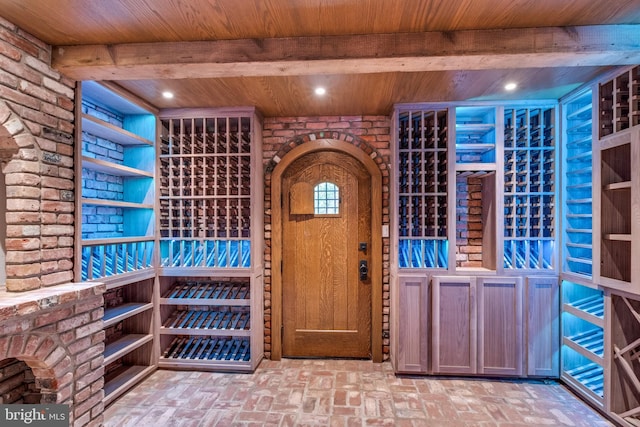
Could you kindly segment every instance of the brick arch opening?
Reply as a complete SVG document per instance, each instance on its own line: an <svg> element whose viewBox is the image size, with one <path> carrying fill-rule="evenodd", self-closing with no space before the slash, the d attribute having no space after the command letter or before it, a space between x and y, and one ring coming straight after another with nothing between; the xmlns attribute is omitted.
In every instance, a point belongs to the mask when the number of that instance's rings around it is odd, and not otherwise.
<svg viewBox="0 0 640 427"><path fill-rule="evenodd" d="M299 156L301 152L308 150L321 149L323 144L328 145L331 149L348 151L363 163L368 163L371 169L376 169L379 174L381 186L380 190L381 196L380 204L382 225L389 224L388 210L389 190L389 171L388 156L383 155L365 139L345 132L329 131L318 131L297 136L285 142L265 164L265 240L266 244L265 263L265 355L273 359L279 359L281 355L281 343L274 331L278 330L281 321L279 301L281 295L279 271L271 266L278 262L279 250L272 244L280 237L276 235L278 229L277 218L274 218L274 210L280 203L279 194L274 194L273 185L275 180L279 180L283 165ZM389 329L388 316L389 294L389 279L388 258L390 241L388 237L383 237L381 244L382 257L380 261L382 273L379 307L381 318L372 320L380 326L372 328L372 347L374 362L388 357L388 339ZM318 146L319 148L305 148L305 146Z"/></svg>
<svg viewBox="0 0 640 427"><path fill-rule="evenodd" d="M0 196L4 202L0 203L0 238L1 242L0 259L0 287L5 286L7 291L24 291L40 288L41 262L42 258L41 249L42 215L41 210L41 151L36 139L19 115L14 112L5 101L0 100L0 160L2 167L2 173L0 177Z"/></svg>
<svg viewBox="0 0 640 427"><path fill-rule="evenodd" d="M27 403L70 403L70 399L63 397L59 390L61 385L68 384L73 376L71 357L65 348L48 335L29 332L22 334L0 337L0 366L8 366L17 371L21 368L20 364L12 361L24 362L29 369L25 371L24 377L26 383L19 383L20 372L14 381L17 390L21 387L33 390L39 398L37 402L23 402ZM72 390L68 395L73 396ZM29 370L34 378L30 377Z"/></svg>

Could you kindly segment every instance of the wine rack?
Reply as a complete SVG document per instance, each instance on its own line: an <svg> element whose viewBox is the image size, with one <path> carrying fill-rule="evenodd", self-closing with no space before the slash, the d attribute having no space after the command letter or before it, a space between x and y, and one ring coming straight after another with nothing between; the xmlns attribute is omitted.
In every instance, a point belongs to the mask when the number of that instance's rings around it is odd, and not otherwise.
<svg viewBox="0 0 640 427"><path fill-rule="evenodd" d="M162 356L164 360L177 359L198 362L210 361L219 362L227 361L230 362L248 362L251 356L250 349L250 345L248 339L241 339L230 337L198 337L178 336L173 339L171 343Z"/></svg>
<svg viewBox="0 0 640 427"><path fill-rule="evenodd" d="M251 362L251 284L248 278L235 277L231 278L180 278L162 277L161 287L164 291L160 299L162 324L160 331L161 350L160 367L195 368L213 370L250 370L254 367Z"/></svg>
<svg viewBox="0 0 640 427"><path fill-rule="evenodd" d="M599 406L603 405L604 387L604 325L605 299L603 291L587 286L563 280L562 287L562 329L563 333L562 346L562 377L580 391L590 400Z"/></svg>
<svg viewBox="0 0 640 427"><path fill-rule="evenodd" d="M447 110L414 110L399 112L398 118L399 164L398 186L399 264L400 268L448 268L447 212L448 182L447 176L448 166L448 143Z"/></svg>
<svg viewBox="0 0 640 427"><path fill-rule="evenodd" d="M593 255L593 235L592 164L593 150L592 127L592 91L588 90L579 94L574 98L563 105L563 109L565 124L565 149L563 153L564 197L564 245L563 272L577 274L588 278L592 277Z"/></svg>
<svg viewBox="0 0 640 427"><path fill-rule="evenodd" d="M610 409L616 419L623 421L623 425L629 425L636 426L640 424L640 362L638 358L638 352L640 345L640 301L624 296L611 294L611 339L612 343L611 384Z"/></svg>
<svg viewBox="0 0 640 427"><path fill-rule="evenodd" d="M555 107L541 107L505 109L504 148L504 269L553 269L555 234L555 131Z"/></svg>
<svg viewBox="0 0 640 427"><path fill-rule="evenodd" d="M599 84L599 135L601 138L616 133L621 132L631 127L640 124L640 66L636 66L624 72L619 74L612 79Z"/></svg>
<svg viewBox="0 0 640 427"><path fill-rule="evenodd" d="M239 114L235 116L192 118L163 118L160 142L160 176L159 180L161 261L163 267L243 268L250 268L251 188L251 169L252 116Z"/></svg>

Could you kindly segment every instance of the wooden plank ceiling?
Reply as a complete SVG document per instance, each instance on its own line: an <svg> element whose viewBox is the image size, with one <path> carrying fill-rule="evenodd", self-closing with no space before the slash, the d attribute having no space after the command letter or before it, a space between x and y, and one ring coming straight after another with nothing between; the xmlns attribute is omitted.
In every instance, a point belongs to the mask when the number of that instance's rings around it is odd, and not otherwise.
<svg viewBox="0 0 640 427"><path fill-rule="evenodd" d="M255 105L267 116L388 114L394 103L486 99L534 99L557 98L613 66L640 62L640 2L636 0L536 0L135 0L105 1L61 0L0 0L0 16L53 46L54 66L76 79L113 79L160 108ZM519 91L508 94L502 88L506 80L519 83ZM327 87L327 95L321 99L311 93L317 84ZM163 90L173 90L175 98L169 101L160 97Z"/></svg>

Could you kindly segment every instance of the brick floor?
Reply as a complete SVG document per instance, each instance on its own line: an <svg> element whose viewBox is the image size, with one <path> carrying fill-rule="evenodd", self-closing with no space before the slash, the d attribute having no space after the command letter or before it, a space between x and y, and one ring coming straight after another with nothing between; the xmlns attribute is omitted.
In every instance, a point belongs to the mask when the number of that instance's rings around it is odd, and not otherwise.
<svg viewBox="0 0 640 427"><path fill-rule="evenodd" d="M141 426L338 426L342 427L363 426L422 426L471 427L560 426L595 427L612 425L571 393L562 385L555 382L395 376L389 363L375 364L369 361L333 360L298 360L287 359L277 362L264 360L254 374L238 374L159 370L114 403L105 411L105 427Z"/></svg>

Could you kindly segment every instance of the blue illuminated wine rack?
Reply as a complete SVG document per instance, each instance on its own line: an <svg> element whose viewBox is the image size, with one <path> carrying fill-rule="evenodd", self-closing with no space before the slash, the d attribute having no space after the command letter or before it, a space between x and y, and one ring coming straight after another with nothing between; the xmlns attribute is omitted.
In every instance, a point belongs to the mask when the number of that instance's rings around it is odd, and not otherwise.
<svg viewBox="0 0 640 427"><path fill-rule="evenodd" d="M588 90L580 94L562 106L565 122L565 140L563 156L564 192L563 203L563 211L564 221L563 232L564 252L562 270L567 273L573 273L590 278L592 274L593 248L592 165L592 91Z"/></svg>
<svg viewBox="0 0 640 427"><path fill-rule="evenodd" d="M549 270L554 268L555 244L555 177L556 170L555 147L555 107L541 107L539 108L505 108L504 149L504 250L503 268L508 269L518 269Z"/></svg>
<svg viewBox="0 0 640 427"><path fill-rule="evenodd" d="M447 210L448 131L447 122L447 110L412 110L399 112L398 119L399 163L398 190L399 264L400 268L448 268Z"/></svg>

